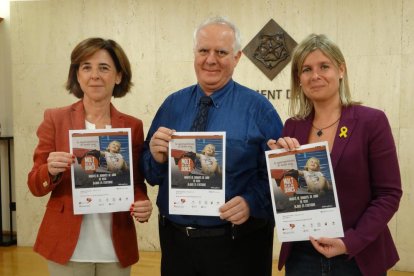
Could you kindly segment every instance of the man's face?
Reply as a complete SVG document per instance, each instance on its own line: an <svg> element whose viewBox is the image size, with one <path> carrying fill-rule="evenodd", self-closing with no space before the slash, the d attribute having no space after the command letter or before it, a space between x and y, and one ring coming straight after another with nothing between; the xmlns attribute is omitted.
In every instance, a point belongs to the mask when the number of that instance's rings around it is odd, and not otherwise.
<svg viewBox="0 0 414 276"><path fill-rule="evenodd" d="M231 78L234 70L241 56L241 51L235 54L233 50L234 38L234 34L231 28L222 24L214 24L206 26L199 31L196 38L195 53L194 66L198 82L201 87L206 94L209 95L223 87Z"/></svg>

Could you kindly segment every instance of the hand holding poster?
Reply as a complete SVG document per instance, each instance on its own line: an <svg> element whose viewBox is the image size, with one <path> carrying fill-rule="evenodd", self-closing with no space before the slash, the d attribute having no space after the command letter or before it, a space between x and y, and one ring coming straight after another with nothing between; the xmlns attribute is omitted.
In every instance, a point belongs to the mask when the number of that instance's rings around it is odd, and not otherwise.
<svg viewBox="0 0 414 276"><path fill-rule="evenodd" d="M334 177L329 156L327 142L302 145L299 149L292 151L287 151L283 149L267 151L266 154L269 182L278 237L281 242L292 241L309 240L309 236L317 237L343 237L343 231L342 224L338 202Z"/></svg>
<svg viewBox="0 0 414 276"><path fill-rule="evenodd" d="M169 206L170 214L192 215L219 216L219 207L225 203L225 132L175 132L169 145Z"/></svg>
<svg viewBox="0 0 414 276"><path fill-rule="evenodd" d="M71 167L72 184L74 214L102 213L122 211L128 211L132 202L134 202L133 179L132 160L130 132L130 128L120 129L74 130L69 130L70 149L71 153L75 155L75 164Z"/></svg>

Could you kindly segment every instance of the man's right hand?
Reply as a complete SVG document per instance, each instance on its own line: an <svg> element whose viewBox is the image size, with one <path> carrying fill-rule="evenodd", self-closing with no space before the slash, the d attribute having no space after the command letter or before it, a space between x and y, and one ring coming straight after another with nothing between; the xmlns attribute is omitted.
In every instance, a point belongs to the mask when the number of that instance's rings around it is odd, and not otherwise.
<svg viewBox="0 0 414 276"><path fill-rule="evenodd" d="M158 129L153 135L151 139L149 144L150 148L150 151L154 159L159 163L164 163L167 161L168 155L168 149L169 141L173 138L171 137L175 130L170 129L163 127L159 127Z"/></svg>

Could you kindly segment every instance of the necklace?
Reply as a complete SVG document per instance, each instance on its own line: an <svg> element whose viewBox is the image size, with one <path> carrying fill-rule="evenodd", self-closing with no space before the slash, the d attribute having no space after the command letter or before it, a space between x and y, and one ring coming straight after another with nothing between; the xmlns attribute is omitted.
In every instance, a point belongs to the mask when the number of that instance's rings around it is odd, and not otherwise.
<svg viewBox="0 0 414 276"><path fill-rule="evenodd" d="M331 127L337 123L340 119L340 116L336 121L328 126L323 128L319 128L315 127L313 123L312 122L312 127L317 130L317 133L316 133L318 137L322 136L323 134L323 130L327 129Z"/></svg>

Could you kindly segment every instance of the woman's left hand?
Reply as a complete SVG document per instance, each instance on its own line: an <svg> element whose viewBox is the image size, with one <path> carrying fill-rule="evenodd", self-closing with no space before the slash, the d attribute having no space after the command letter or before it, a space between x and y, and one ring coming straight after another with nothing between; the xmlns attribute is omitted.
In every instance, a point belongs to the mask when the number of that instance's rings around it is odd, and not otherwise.
<svg viewBox="0 0 414 276"><path fill-rule="evenodd" d="M317 239L310 237L310 240L312 244L317 251L325 256L325 257L330 258L338 255L347 254L347 249L342 239L336 238L326 238L322 237Z"/></svg>
<svg viewBox="0 0 414 276"><path fill-rule="evenodd" d="M131 206L130 210L131 214L137 221L142 222L147 222L149 219L152 213L152 204L150 200L145 200L141 201L135 201Z"/></svg>

